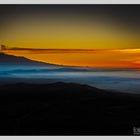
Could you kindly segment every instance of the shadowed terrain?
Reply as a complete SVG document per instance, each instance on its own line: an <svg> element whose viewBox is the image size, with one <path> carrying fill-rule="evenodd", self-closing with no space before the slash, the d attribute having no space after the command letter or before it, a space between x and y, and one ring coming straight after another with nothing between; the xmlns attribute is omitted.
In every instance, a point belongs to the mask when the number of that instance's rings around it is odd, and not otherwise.
<svg viewBox="0 0 140 140"><path fill-rule="evenodd" d="M137 127L140 126L140 120L139 122L140 114L139 108L140 106L140 95L120 93L102 90L92 87L86 85L82 85L73 83L68 83L56 82L58 83L46 84L27 84L21 83L5 85L0 85L0 113L1 111L0 120L0 135L133 135L133 127Z"/></svg>

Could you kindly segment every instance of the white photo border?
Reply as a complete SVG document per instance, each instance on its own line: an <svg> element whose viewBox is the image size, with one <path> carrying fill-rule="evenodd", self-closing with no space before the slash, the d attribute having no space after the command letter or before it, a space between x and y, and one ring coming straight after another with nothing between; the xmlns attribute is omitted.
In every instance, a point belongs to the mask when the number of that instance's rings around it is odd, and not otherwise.
<svg viewBox="0 0 140 140"><path fill-rule="evenodd" d="M0 0L0 4L140 4L140 0Z"/></svg>

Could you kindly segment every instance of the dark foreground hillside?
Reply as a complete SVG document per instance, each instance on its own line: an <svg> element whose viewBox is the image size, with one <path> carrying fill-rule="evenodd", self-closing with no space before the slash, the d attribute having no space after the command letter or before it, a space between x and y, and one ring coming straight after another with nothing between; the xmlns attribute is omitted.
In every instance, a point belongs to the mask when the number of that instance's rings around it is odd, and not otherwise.
<svg viewBox="0 0 140 140"><path fill-rule="evenodd" d="M27 84L17 84L1 86L0 89L0 135L133 135L133 127L140 127L140 95L135 95L120 93L111 92L102 90L84 85L75 84L71 83L63 83L59 82L59 83L39 85Z"/></svg>

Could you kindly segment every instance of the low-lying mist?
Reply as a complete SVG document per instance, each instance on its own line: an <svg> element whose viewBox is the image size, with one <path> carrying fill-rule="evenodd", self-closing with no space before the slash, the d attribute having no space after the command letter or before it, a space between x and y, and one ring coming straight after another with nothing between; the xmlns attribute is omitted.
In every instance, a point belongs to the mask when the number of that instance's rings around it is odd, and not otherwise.
<svg viewBox="0 0 140 140"><path fill-rule="evenodd" d="M133 69L98 69L84 68L80 68L74 67L76 68L68 67L60 67L62 68L54 67L25 67L21 66L19 67L1 66L0 71L0 84L11 83L23 82L28 83L50 83L59 81L64 82L72 82L76 83L85 84L103 89L114 90L124 92L135 93L139 93L140 89L140 71Z"/></svg>

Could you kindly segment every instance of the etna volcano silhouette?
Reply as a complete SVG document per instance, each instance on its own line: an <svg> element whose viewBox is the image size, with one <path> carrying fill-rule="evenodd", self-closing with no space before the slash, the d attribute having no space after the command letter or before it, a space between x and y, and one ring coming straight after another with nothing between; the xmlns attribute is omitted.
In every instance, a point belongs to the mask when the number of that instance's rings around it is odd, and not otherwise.
<svg viewBox="0 0 140 140"><path fill-rule="evenodd" d="M5 54L6 53L0 53L0 65L19 65L34 66L58 66L53 64L47 63L46 63L38 61L31 60L24 57L17 56Z"/></svg>

